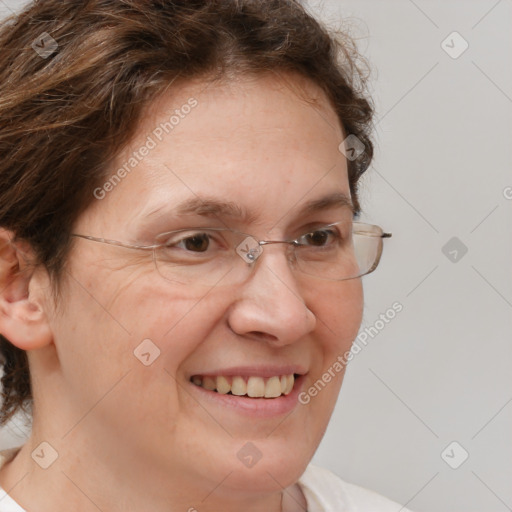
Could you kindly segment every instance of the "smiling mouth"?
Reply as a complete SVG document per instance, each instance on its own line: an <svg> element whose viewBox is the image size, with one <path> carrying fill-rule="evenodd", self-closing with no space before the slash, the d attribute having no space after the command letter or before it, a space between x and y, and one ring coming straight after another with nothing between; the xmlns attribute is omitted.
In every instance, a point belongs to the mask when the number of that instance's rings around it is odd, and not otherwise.
<svg viewBox="0 0 512 512"><path fill-rule="evenodd" d="M252 398L277 398L283 395L287 395L292 391L297 375L293 374L277 376L266 378L256 376L243 377L239 376L207 376L195 375L190 379L192 383L207 390L216 392L220 394L229 394L237 396L246 396Z"/></svg>

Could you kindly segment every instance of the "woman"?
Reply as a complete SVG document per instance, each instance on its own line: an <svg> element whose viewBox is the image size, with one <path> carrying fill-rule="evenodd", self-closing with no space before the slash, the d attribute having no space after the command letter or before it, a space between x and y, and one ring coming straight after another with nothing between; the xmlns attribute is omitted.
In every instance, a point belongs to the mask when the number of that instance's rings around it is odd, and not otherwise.
<svg viewBox="0 0 512 512"><path fill-rule="evenodd" d="M339 392L349 352L361 321L363 298L361 277L377 267L385 235L380 228L354 222L360 212L356 184L372 159L370 128L372 112L349 40L331 37L297 2L288 0L89 0L39 0L2 28L0 35L1 88L0 253L0 329L4 362L2 423L22 408L32 413L32 435L22 447L2 453L0 511L286 511L398 511L400 506L309 464L325 430Z"/></svg>

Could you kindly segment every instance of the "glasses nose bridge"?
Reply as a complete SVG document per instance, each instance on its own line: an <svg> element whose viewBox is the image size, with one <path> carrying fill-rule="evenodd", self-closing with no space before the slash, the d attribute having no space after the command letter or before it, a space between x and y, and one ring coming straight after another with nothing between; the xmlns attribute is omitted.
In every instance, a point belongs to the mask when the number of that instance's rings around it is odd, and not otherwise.
<svg viewBox="0 0 512 512"><path fill-rule="evenodd" d="M288 246L286 255L290 261L290 253L293 259L295 251L294 252L295 245L294 241L286 240L260 240L253 236L249 236L253 245L251 249L247 243L247 237L242 244L245 244L245 250L240 250L240 243L236 251L239 255L246 263L253 264L259 259L263 252L263 246L270 245L284 244Z"/></svg>
<svg viewBox="0 0 512 512"><path fill-rule="evenodd" d="M268 245L281 244L285 244L294 246L295 245L293 241L285 240L256 240L259 245L261 246Z"/></svg>

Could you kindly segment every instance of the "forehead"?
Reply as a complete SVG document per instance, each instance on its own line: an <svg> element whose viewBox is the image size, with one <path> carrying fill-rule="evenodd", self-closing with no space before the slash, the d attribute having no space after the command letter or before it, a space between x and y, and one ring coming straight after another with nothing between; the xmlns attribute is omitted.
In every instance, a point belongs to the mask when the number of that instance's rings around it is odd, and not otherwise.
<svg viewBox="0 0 512 512"><path fill-rule="evenodd" d="M346 161L338 148L344 136L339 121L325 94L316 86L299 76L267 74L262 76L243 77L229 81L215 82L203 80L175 85L151 104L141 120L136 135L131 142L117 157L111 168L114 175L118 169L126 168L122 179L105 198L101 206L126 220L136 221L149 213L186 200L217 197L242 206L257 218L263 212L274 217L284 215L301 202L305 203L335 192L343 192L349 196Z"/></svg>

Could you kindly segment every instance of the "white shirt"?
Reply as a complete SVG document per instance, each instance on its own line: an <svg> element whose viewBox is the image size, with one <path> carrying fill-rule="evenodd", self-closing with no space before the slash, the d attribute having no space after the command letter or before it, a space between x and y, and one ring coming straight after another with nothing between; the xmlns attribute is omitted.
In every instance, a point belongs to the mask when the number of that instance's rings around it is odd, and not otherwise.
<svg viewBox="0 0 512 512"><path fill-rule="evenodd" d="M306 499L307 505L307 512L411 512L400 505L374 492L358 486L345 482L331 472L323 468L310 464L298 483ZM0 487L0 512L28 512L18 504ZM0 451L0 468L7 462L13 458L19 448Z"/></svg>

